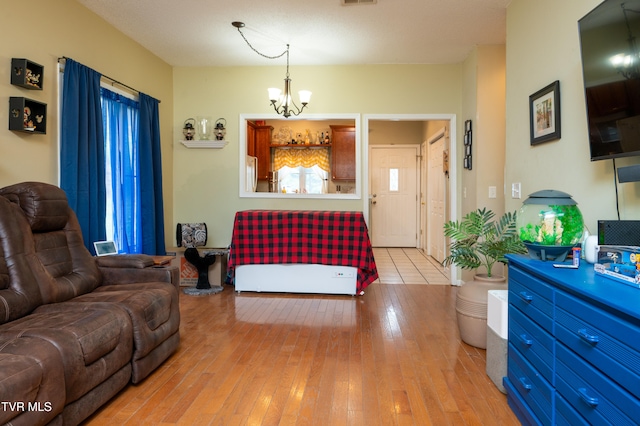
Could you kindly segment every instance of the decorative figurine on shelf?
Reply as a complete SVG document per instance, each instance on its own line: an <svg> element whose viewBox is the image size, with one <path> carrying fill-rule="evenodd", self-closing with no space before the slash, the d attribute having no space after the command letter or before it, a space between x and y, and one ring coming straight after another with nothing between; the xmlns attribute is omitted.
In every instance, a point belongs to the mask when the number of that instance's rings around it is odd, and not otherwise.
<svg viewBox="0 0 640 426"><path fill-rule="evenodd" d="M40 74L34 74L30 69L26 69L26 76L25 78L26 84L37 87L39 87Z"/></svg>
<svg viewBox="0 0 640 426"><path fill-rule="evenodd" d="M196 132L195 127L195 119L191 118L188 119L184 121L183 134L185 138L185 140L189 141L193 140L194 137Z"/></svg>
<svg viewBox="0 0 640 426"><path fill-rule="evenodd" d="M216 121L214 129L214 133L216 138L216 140L224 140L224 137L226 133L226 129L225 128L226 124L226 120L224 118L220 118L216 120Z"/></svg>
<svg viewBox="0 0 640 426"><path fill-rule="evenodd" d="M24 111L23 126L25 130L35 130L35 126L32 119L31 118L31 110L30 108L25 106Z"/></svg>

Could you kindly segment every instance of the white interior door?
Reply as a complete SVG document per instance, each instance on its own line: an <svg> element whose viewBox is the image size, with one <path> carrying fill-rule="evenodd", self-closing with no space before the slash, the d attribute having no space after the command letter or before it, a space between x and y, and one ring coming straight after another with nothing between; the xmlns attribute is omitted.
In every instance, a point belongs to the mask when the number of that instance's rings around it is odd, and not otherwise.
<svg viewBox="0 0 640 426"><path fill-rule="evenodd" d="M372 245L378 247L417 247L418 211L418 155L419 145L413 146L372 146L370 154L370 172L371 180L370 189Z"/></svg>
<svg viewBox="0 0 640 426"><path fill-rule="evenodd" d="M428 217L427 221L429 230L429 248L428 253L441 264L446 256L445 245L445 239L443 230L446 214L446 197L445 160L445 153L446 135L437 139L429 141L428 168Z"/></svg>

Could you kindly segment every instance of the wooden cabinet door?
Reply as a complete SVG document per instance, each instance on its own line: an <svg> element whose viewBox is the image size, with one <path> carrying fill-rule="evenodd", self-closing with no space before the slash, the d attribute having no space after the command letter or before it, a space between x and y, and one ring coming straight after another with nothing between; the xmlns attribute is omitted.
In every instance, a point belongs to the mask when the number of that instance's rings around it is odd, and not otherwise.
<svg viewBox="0 0 640 426"><path fill-rule="evenodd" d="M355 126L330 126L332 131L331 149L332 177L333 181L352 181L356 179L356 168L355 157L356 153L355 146Z"/></svg>
<svg viewBox="0 0 640 426"><path fill-rule="evenodd" d="M255 143L255 134L256 136L255 124L251 123L252 122L247 122L247 132L246 143L247 143L246 147L246 151L248 156L256 156Z"/></svg>
<svg viewBox="0 0 640 426"><path fill-rule="evenodd" d="M273 126L256 126L255 131L255 155L258 159L258 180L268 180L268 176L271 169L271 150L272 134Z"/></svg>

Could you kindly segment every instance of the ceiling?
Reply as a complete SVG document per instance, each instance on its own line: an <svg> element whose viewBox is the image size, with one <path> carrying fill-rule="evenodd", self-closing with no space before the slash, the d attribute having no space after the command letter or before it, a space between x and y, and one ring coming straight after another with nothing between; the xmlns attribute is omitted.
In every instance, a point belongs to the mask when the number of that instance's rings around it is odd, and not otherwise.
<svg viewBox="0 0 640 426"><path fill-rule="evenodd" d="M284 65L287 59L270 60L259 55L248 46L231 22L240 21L246 24L243 32L250 43L260 52L269 56L280 55L290 43L290 65L387 64L441 64L462 62L476 45L504 44L506 37L506 8L511 0L378 0L373 4L342 4L343 0L134 0L76 0L172 66L255 66Z"/></svg>

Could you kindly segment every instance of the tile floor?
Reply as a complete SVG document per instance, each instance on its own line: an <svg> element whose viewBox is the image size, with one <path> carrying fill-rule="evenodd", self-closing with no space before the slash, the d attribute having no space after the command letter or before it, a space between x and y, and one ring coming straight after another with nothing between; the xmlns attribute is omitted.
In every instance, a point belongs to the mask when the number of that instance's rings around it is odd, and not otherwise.
<svg viewBox="0 0 640 426"><path fill-rule="evenodd" d="M419 284L442 285L449 285L450 281L448 271L430 256L426 255L423 251L415 248L385 248L375 247L373 250L379 277L376 283L389 284Z"/></svg>

